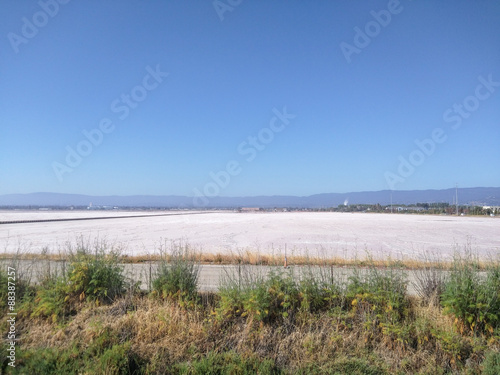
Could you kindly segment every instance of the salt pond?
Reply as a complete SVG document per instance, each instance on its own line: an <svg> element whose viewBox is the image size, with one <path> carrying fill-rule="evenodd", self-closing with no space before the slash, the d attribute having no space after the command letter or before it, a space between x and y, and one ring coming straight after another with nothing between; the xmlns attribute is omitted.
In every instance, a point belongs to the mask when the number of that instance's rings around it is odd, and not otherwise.
<svg viewBox="0 0 500 375"><path fill-rule="evenodd" d="M104 220L67 221L0 225L0 249L11 253L20 248L25 251L38 252L47 247L52 252L63 250L67 242L75 243L77 238L82 237L86 240L98 238L123 249L124 253L134 255L153 253L163 244L181 240L207 253L225 253L249 250L262 253L277 252L283 253L286 245L288 254L308 253L312 255L333 256L346 258L365 257L368 251L374 258L410 258L419 259L430 254L437 255L443 260L451 256L456 248L462 249L467 246L480 256L500 255L500 218L484 217L467 217L401 214L295 212L263 213L214 212L197 215L180 215L130 218L112 218ZM93 212L89 211L45 212L28 212L1 211L0 221L83 217L144 215L146 212Z"/></svg>

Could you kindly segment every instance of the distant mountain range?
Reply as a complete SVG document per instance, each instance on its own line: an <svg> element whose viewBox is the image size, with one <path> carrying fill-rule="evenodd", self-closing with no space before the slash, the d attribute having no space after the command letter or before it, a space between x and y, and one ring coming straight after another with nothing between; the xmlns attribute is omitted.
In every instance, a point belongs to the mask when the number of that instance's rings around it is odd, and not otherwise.
<svg viewBox="0 0 500 375"><path fill-rule="evenodd" d="M132 207L201 208L199 207L214 208L257 207L267 208L280 207L315 208L328 207L335 207L341 204L376 204L387 205L391 203L391 190L386 190L361 192L316 194L309 196L263 196L241 197L219 197L207 198L208 202L200 199L193 200L193 197L169 195L163 196L142 195L124 196L96 196L73 194L47 193L13 194L0 195L0 206L59 206L63 207L76 206L89 206L92 202L92 206ZM392 191L392 204L437 203L441 202L454 203L455 195L455 188L438 190L416 190ZM475 188L458 188L458 200L459 204L485 205L500 206L500 187L490 188L479 187Z"/></svg>

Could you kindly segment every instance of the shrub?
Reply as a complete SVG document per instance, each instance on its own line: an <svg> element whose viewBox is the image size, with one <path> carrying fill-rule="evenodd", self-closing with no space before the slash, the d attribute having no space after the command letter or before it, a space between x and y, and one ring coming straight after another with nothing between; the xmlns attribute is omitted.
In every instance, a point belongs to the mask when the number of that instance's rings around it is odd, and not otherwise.
<svg viewBox="0 0 500 375"><path fill-rule="evenodd" d="M229 318L235 316L249 316L259 321L269 321L274 320L280 317L286 318L295 308L299 306L299 294L297 285L290 273L286 274L280 269L271 269L268 275L264 277L263 275L251 276L245 274L242 280L229 277L223 281L219 289L220 298L218 312L220 318Z"/></svg>
<svg viewBox="0 0 500 375"><path fill-rule="evenodd" d="M300 276L293 273L293 269L272 268L266 276L259 275L255 277L248 276L246 271L242 278L239 273L237 280L234 275L225 279L219 289L220 302L217 310L220 319L224 318L242 316L249 316L259 321L271 322L279 319L292 318L296 312L311 313L326 309L338 303L341 297L341 291L338 285L328 283L320 274L314 274L310 268L304 270Z"/></svg>
<svg viewBox="0 0 500 375"><path fill-rule="evenodd" d="M312 313L343 305L345 291L343 283L342 284L333 273L327 274L324 269L318 268L306 267L303 272L298 285L298 289L300 302L300 310L304 312L310 312Z"/></svg>
<svg viewBox="0 0 500 375"><path fill-rule="evenodd" d="M457 326L461 332L468 331L480 334L489 333L493 333L495 328L499 327L500 311L500 266L498 265L489 267L486 272L486 277L482 277L479 273L478 262L469 255L463 258L456 256L454 260L449 279L446 284L445 289L442 295L442 304L445 309L445 313L452 314L456 319Z"/></svg>
<svg viewBox="0 0 500 375"><path fill-rule="evenodd" d="M87 249L83 248L78 250L76 254L71 257L70 264L68 268L68 276L67 293L69 298L77 298L81 301L86 300L100 302L111 302L117 297L123 294L126 288L126 284L118 253L111 251L106 253L105 248L97 249L93 255Z"/></svg>
<svg viewBox="0 0 500 375"><path fill-rule="evenodd" d="M287 318L299 304L298 295L298 290L297 285L291 273L286 274L280 270L272 270L268 278L262 282L255 285L255 287L248 290L243 305L245 311L259 320L273 320L280 317Z"/></svg>
<svg viewBox="0 0 500 375"><path fill-rule="evenodd" d="M391 268L388 270L378 270L375 266L371 266L366 274L361 274L358 270L349 278L349 282L346 293L346 298L352 307L353 311L365 315L365 321L374 321L374 323L387 323L392 324L401 322L407 314L407 310L409 306L409 301L407 297L407 283L406 274L401 270Z"/></svg>
<svg viewBox="0 0 500 375"><path fill-rule="evenodd" d="M197 296L197 287L199 271L199 267L195 262L195 255L186 247L174 247L169 261L164 257L160 262L154 279L152 283L153 289L153 293L163 298L168 298L177 297L183 300L195 300Z"/></svg>
<svg viewBox="0 0 500 375"><path fill-rule="evenodd" d="M94 255L82 250L72 257L68 269L68 276L60 275L58 273L48 274L43 278L37 288L31 315L33 317L43 316L51 319L55 323L60 318L64 318L75 311L75 304L84 301L90 301L99 303L110 302L124 293L126 285L119 262L118 256L113 253L107 254L100 252Z"/></svg>

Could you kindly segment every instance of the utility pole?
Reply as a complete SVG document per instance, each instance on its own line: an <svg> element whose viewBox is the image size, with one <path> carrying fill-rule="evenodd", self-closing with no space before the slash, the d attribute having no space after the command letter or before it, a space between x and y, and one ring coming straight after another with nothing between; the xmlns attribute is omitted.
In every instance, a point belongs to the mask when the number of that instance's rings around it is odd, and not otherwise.
<svg viewBox="0 0 500 375"><path fill-rule="evenodd" d="M456 195L455 199L456 205L456 213L457 217L459 215L458 210L458 183L456 183Z"/></svg>
<svg viewBox="0 0 500 375"><path fill-rule="evenodd" d="M392 193L392 189L391 191L390 199L391 203L391 215L393 212L393 206Z"/></svg>

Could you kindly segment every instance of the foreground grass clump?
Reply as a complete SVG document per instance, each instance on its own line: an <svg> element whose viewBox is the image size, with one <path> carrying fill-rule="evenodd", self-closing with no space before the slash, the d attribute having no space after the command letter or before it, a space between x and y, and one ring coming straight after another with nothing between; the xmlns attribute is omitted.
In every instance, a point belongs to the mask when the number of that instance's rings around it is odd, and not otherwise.
<svg viewBox="0 0 500 375"><path fill-rule="evenodd" d="M442 304L445 308L445 312L453 315L456 319L456 323L461 332L467 331L476 334L496 333L500 336L500 264L490 265L486 270L486 276L482 277L479 273L478 260L468 253L464 257L456 256L449 278L445 285L445 289L442 295Z"/></svg>
<svg viewBox="0 0 500 375"><path fill-rule="evenodd" d="M171 253L168 257L164 255L159 263L157 271L152 283L153 295L163 298L173 298L188 301L194 301L197 296L197 287L199 271L198 265L196 264L195 253L190 250L187 246L174 246Z"/></svg>
<svg viewBox="0 0 500 375"><path fill-rule="evenodd" d="M407 316L409 303L407 292L407 282L405 273L398 269L393 268L383 271L379 270L375 267L370 267L367 273L363 275L358 271L350 278L350 282L347 287L346 296L353 309L360 312L364 315L368 315L376 321L391 323L396 323L402 321Z"/></svg>
<svg viewBox="0 0 500 375"><path fill-rule="evenodd" d="M107 252L105 248L101 248L92 253L85 249L79 249L76 254L72 257L68 270L68 274L67 293L69 298L78 298L80 301L85 300L101 302L111 302L117 297L125 293L126 285L122 266L120 266L120 259L119 254L112 251Z"/></svg>
<svg viewBox="0 0 500 375"><path fill-rule="evenodd" d="M341 286L327 282L321 273L310 267L299 277L294 274L292 269L272 268L268 275L251 276L248 269L244 269L242 276L239 270L239 275L230 275L223 282L219 290L220 300L217 315L219 320L225 320L237 317L250 317L255 320L270 323L291 318L296 314L312 313L327 309L341 303Z"/></svg>
<svg viewBox="0 0 500 375"><path fill-rule="evenodd" d="M96 244L92 252L88 247L81 246L77 248L76 252L71 254L67 268L57 271L45 270L39 277L39 281L33 294L32 298L27 298L21 306L20 312L33 318L40 317L50 318L54 322L63 320L69 316L76 314L78 305L88 301L97 305L111 303L124 294L129 285L124 276L119 254L107 248L101 244Z"/></svg>
<svg viewBox="0 0 500 375"><path fill-rule="evenodd" d="M231 351L219 354L214 352L210 352L204 357L195 361L184 362L174 366L171 370L171 374L190 374L194 375L217 374L239 374L243 375L262 374L281 374L284 372L277 368L272 360L268 359L260 359L257 357L244 358L235 352Z"/></svg>
<svg viewBox="0 0 500 375"><path fill-rule="evenodd" d="M129 355L130 343L125 344L115 344L111 346L92 347L82 351L82 349L75 345L67 349L60 350L54 348L40 349L28 352L22 352L23 361L25 364L22 371L16 372L14 369L13 373L50 374L78 374L82 373L93 374L130 374L133 369L138 366Z"/></svg>

